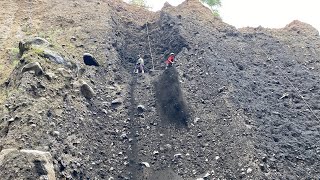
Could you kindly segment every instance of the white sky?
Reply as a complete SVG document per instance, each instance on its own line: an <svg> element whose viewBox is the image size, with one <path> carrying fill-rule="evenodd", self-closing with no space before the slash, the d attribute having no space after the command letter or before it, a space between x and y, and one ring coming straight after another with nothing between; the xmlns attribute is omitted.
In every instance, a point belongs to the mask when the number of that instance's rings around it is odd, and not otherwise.
<svg viewBox="0 0 320 180"><path fill-rule="evenodd" d="M310 24L314 27L320 30L320 0L254 0L221 0L223 6L219 8L220 14L224 22L232 25L238 28L247 26L256 27L260 25L267 28L281 28L288 24L292 21L296 19ZM160 10L166 1L175 6L183 2L185 0L146 0L147 4L153 8L153 10Z"/></svg>

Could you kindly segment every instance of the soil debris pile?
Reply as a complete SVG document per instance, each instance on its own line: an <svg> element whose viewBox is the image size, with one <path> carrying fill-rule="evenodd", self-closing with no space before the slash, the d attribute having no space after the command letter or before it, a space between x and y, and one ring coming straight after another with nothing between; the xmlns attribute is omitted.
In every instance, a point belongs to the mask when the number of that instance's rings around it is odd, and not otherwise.
<svg viewBox="0 0 320 180"><path fill-rule="evenodd" d="M188 125L189 112L186 106L180 86L179 78L178 77L179 75L175 68L171 67L167 69L166 69L162 75L160 76L158 81L156 85L155 84L157 103L158 101L158 108L162 117L162 119L168 123L172 123L178 126L185 127Z"/></svg>

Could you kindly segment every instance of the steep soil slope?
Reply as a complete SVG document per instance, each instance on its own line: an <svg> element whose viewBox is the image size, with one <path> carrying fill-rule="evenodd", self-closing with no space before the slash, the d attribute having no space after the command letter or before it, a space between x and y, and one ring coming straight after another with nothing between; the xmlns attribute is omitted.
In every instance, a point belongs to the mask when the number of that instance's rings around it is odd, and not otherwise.
<svg viewBox="0 0 320 180"><path fill-rule="evenodd" d="M247 28L237 29L212 16L211 12L196 0L188 0L176 8L166 4L162 10L155 13L114 0L110 1L91 0L69 1L56 0L20 1L13 0L0 3L6 17L0 20L8 29L2 27L1 43L5 47L0 54L10 73L3 73L0 97L0 176L4 179L34 178L39 179L174 179L316 179L320 177L319 164L320 157L319 92L319 66L320 40L318 31L309 25L295 20L283 29ZM146 74L132 74L138 54L146 60ZM84 53L91 53L101 66L85 66L82 57ZM172 52L176 53L176 62L172 68L164 69L164 60ZM32 20L24 12L32 12Z"/></svg>

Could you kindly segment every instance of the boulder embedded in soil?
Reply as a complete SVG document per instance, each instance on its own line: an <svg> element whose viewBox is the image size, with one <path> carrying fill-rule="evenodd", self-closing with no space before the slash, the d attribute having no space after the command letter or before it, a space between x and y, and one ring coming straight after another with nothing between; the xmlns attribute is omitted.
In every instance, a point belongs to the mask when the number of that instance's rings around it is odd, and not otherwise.
<svg viewBox="0 0 320 180"><path fill-rule="evenodd" d="M82 95L87 99L92 99L94 97L95 93L94 91L87 83L83 82L82 83L82 84L80 88Z"/></svg>
<svg viewBox="0 0 320 180"><path fill-rule="evenodd" d="M123 99L122 98L118 98L114 100L111 102L111 104L116 105L122 104L123 103Z"/></svg>
<svg viewBox="0 0 320 180"><path fill-rule="evenodd" d="M100 66L98 62L93 56L94 55L88 54L90 53L85 53L83 56L84 63L89 66Z"/></svg>
<svg viewBox="0 0 320 180"><path fill-rule="evenodd" d="M41 66L38 62L32 62L34 63L30 63L26 65L22 68L22 73L29 71L34 71L36 75L41 75L43 74L43 70Z"/></svg>
<svg viewBox="0 0 320 180"><path fill-rule="evenodd" d="M46 47L50 45L50 43L45 39L40 37L36 37L32 39L27 42L33 45L36 45Z"/></svg>
<svg viewBox="0 0 320 180"><path fill-rule="evenodd" d="M29 50L30 50L31 46L35 45L38 46L47 47L51 44L46 40L45 39L38 37L37 37L24 41L20 41L19 44L19 52L22 57L23 53Z"/></svg>
<svg viewBox="0 0 320 180"><path fill-rule="evenodd" d="M63 58L55 52L45 49L44 52L44 57L48 59L52 62L59 64L66 64L66 61L63 59L65 58Z"/></svg>
<svg viewBox="0 0 320 180"><path fill-rule="evenodd" d="M145 111L146 110L145 106L140 104L140 105L137 106L137 109L139 113L141 113Z"/></svg>
<svg viewBox="0 0 320 180"><path fill-rule="evenodd" d="M53 164L52 157L50 153L36 150L25 150L9 149L5 149L0 152L0 170L1 168L0 175L1 179L42 179L55 180L55 174Z"/></svg>

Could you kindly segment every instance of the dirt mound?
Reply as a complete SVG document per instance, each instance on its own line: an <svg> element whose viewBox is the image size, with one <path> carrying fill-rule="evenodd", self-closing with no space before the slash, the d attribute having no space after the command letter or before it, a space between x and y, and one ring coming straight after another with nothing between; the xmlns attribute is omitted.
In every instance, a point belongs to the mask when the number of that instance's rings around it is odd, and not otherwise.
<svg viewBox="0 0 320 180"><path fill-rule="evenodd" d="M295 20L294 21L287 25L284 29L289 31L298 33L299 34L310 36L319 36L319 33L317 29L306 23L300 22L302 21Z"/></svg>

